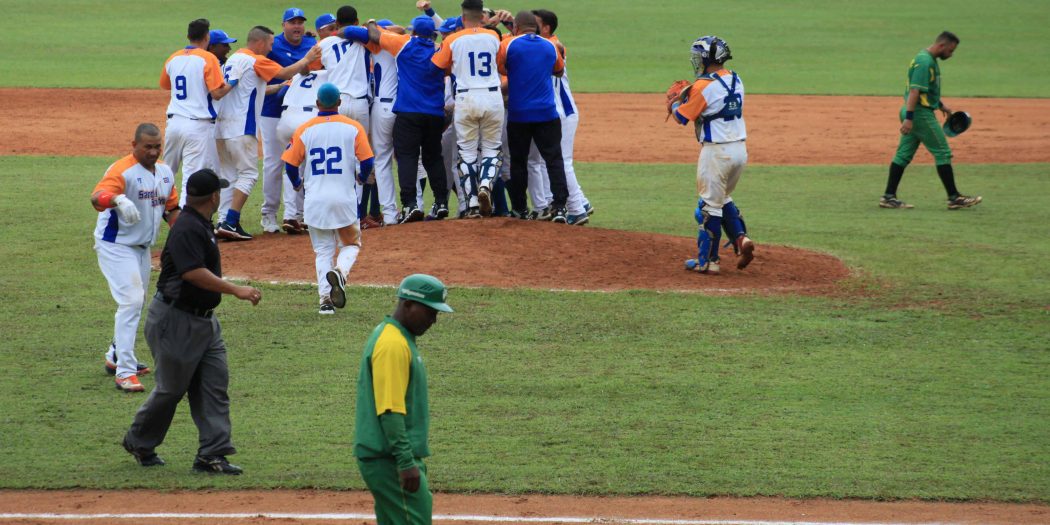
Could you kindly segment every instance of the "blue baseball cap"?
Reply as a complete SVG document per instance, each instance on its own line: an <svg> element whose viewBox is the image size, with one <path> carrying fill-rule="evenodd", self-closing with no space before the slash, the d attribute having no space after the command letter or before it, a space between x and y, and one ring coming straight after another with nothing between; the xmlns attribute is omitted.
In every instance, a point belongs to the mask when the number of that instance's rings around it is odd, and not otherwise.
<svg viewBox="0 0 1050 525"><path fill-rule="evenodd" d="M376 22L377 26L386 28L387 27L391 27L389 26L395 25L391 20L387 19L382 19Z"/></svg>
<svg viewBox="0 0 1050 525"><path fill-rule="evenodd" d="M228 44L237 42L237 39L230 38L227 33L222 30L215 29L217 30L211 30L209 40L211 44Z"/></svg>
<svg viewBox="0 0 1050 525"><path fill-rule="evenodd" d="M303 10L296 7L292 7L285 10L283 20L285 22L295 18L303 18L305 22L306 18L307 19Z"/></svg>
<svg viewBox="0 0 1050 525"><path fill-rule="evenodd" d="M415 35L427 38L432 37L435 31L435 25L433 20L431 17L424 15L420 15L413 19L411 25L412 31Z"/></svg>
<svg viewBox="0 0 1050 525"><path fill-rule="evenodd" d="M326 13L321 15L316 19L315 24L315 28L319 30L321 28L331 24L336 23L336 17L332 14Z"/></svg>
<svg viewBox="0 0 1050 525"><path fill-rule="evenodd" d="M337 105L340 99L340 92L338 87L331 83L325 83L318 88L317 101L320 106L329 107Z"/></svg>
<svg viewBox="0 0 1050 525"><path fill-rule="evenodd" d="M445 34L454 32L458 29L463 27L461 17L453 17L451 18L445 19L440 28L440 32Z"/></svg>

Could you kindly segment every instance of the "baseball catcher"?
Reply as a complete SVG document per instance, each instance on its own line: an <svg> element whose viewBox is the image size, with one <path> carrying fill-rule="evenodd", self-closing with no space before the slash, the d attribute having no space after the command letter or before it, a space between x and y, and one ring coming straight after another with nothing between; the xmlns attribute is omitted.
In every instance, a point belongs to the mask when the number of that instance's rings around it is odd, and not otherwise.
<svg viewBox="0 0 1050 525"><path fill-rule="evenodd" d="M744 86L737 73L724 68L723 64L732 58L728 43L715 36L703 36L694 42L691 47L692 63L697 80L689 86L680 89L678 81L667 92L668 111L681 126L694 121L697 140L702 143L697 176L699 199L693 216L699 224L697 258L685 260L686 269L708 274L718 274L720 270L718 252L723 227L738 257L737 268L742 270L753 260L754 244L747 234L741 214L731 196L746 165L747 153L745 144L746 132L742 111L744 96Z"/></svg>

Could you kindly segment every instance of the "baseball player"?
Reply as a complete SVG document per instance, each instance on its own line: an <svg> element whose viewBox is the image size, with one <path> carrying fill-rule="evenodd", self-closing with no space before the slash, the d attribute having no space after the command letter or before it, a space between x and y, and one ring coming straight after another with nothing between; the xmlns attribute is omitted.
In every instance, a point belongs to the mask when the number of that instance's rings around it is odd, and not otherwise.
<svg viewBox="0 0 1050 525"><path fill-rule="evenodd" d="M133 152L109 166L103 178L96 186L91 196L91 203L99 213L94 235L99 266L109 285L111 294L117 304L114 326L114 337L105 357L107 372L115 375L116 388L125 392L140 392L145 391L137 377L150 372L149 368L139 363L134 352L135 339L149 281L151 257L150 248L156 240L160 222L167 221L171 226L180 214L174 174L168 166L159 162L162 141L160 129L150 122L137 126L132 144Z"/></svg>
<svg viewBox="0 0 1050 525"><path fill-rule="evenodd" d="M338 29L336 33L322 40L319 44L321 51L320 62L312 65L312 69L317 69L323 66L329 73L328 81L339 88L343 96L339 109L340 113L360 123L366 130L370 128L371 80L371 54L362 42L350 40L343 34L347 28L354 28L359 24L358 13L353 6L341 6L336 13L336 21Z"/></svg>
<svg viewBox="0 0 1050 525"><path fill-rule="evenodd" d="M217 114L213 102L221 99L232 89L231 85L224 83L220 64L215 55L206 51L210 40L210 22L206 19L198 19L189 23L187 35L190 45L173 53L166 61L160 76L160 87L171 92L169 104L166 111L167 121L164 146L165 160L173 172L183 171L182 185L184 190L187 174L218 165L214 131ZM183 191L181 206L186 199Z"/></svg>
<svg viewBox="0 0 1050 525"><path fill-rule="evenodd" d="M564 62L555 45L537 34L538 26L536 17L530 11L521 11L514 17L514 37L503 40L497 58L499 73L507 75L508 89L508 121L507 128L511 165L510 195L512 208L519 217L527 214L526 192L528 185L527 163L530 145L534 140L547 166L552 194L552 222L567 223L566 204L568 197L561 147L561 124L556 106L551 75L562 75Z"/></svg>
<svg viewBox="0 0 1050 525"><path fill-rule="evenodd" d="M678 99L669 108L679 124L684 125L693 120L697 138L702 144L698 165L697 180L699 198L694 217L699 224L697 258L686 260L685 265L687 269L709 274L718 274L720 270L718 252L722 229L725 228L738 255L737 269L744 269L753 260L754 244L747 235L741 215L731 196L746 165L747 153L745 144L746 130L742 112L744 100L744 86L737 73L724 68L723 64L732 58L728 43L715 36L702 36L691 45L692 63L697 79L691 86L682 91Z"/></svg>
<svg viewBox="0 0 1050 525"><path fill-rule="evenodd" d="M230 187L223 190L219 213L221 220L216 229L216 236L228 240L251 240L252 236L243 229L240 223L240 213L258 178L258 148L257 129L266 83L273 78L290 79L297 73L305 71L310 63L318 56L319 52L315 47L302 59L284 68L265 56L272 48L274 38L272 30L262 26L256 26L249 31L246 46L232 55L223 67L224 76L237 86L221 106L215 133L220 163L220 176L230 182Z"/></svg>
<svg viewBox="0 0 1050 525"><path fill-rule="evenodd" d="M952 57L960 39L955 34L945 31L940 34L932 45L918 53L909 65L907 85L905 92L905 103L900 112L901 125L898 149L890 166L886 190L879 203L879 207L897 209L910 209L914 206L897 199L896 192L905 169L911 161L921 142L934 158L937 172L948 195L948 210L967 208L980 204L982 196L971 197L960 194L955 185L954 174L951 162L952 154L943 130L934 112L939 109L946 117L950 117L952 112L940 98L940 73L938 59L946 60Z"/></svg>
<svg viewBox="0 0 1050 525"><path fill-rule="evenodd" d="M374 159L363 125L339 113L341 90L331 83L326 83L318 89L317 101L318 115L298 128L292 138L290 148L282 155L290 181L296 189L305 186L304 215L316 257L315 262L320 298L319 314L334 314L334 308L343 308L346 303L345 282L361 248L361 232L357 215L358 201L355 184L366 180L373 169Z"/></svg>
<svg viewBox="0 0 1050 525"><path fill-rule="evenodd" d="M207 50L211 53L219 60L220 65L225 64L228 55L231 49L229 44L237 42L237 39L230 38L225 31L216 29L209 32L209 42Z"/></svg>
<svg viewBox="0 0 1050 525"><path fill-rule="evenodd" d="M370 115L370 135L375 157L375 189L378 193L378 199L381 207L383 224L396 224L398 212L397 208L395 184L393 174L393 157L394 153L393 140L394 123L396 116L393 110L398 91L398 76L395 55L383 48L374 45L369 47L372 53L374 86L373 91L374 100ZM395 25L389 20L384 19L377 22L377 26L397 34L404 34L404 29Z"/></svg>
<svg viewBox="0 0 1050 525"><path fill-rule="evenodd" d="M283 103L279 92L282 79L275 78L269 81L258 124L263 152L262 190L261 225L264 232L273 233L283 230L291 235L304 232L300 221L302 212L302 196L284 183L284 164L280 158L288 143L277 130L282 114L282 106L289 105ZM265 56L283 67L287 67L302 59L317 42L315 38L306 33L306 16L302 9L293 6L283 12L282 32L275 36L271 51ZM282 200L285 204L283 222L278 226L276 214ZM317 23L316 27L319 31L323 24ZM314 98L309 103L313 104Z"/></svg>
<svg viewBox="0 0 1050 525"><path fill-rule="evenodd" d="M447 302L447 289L441 281L429 275L415 274L402 279L397 291L398 303L393 313L376 326L364 347L357 386L354 452L361 475L373 497L377 524L381 525L398 524L430 524L432 520L432 496L423 459L429 456L429 409L426 367L415 341L436 323L438 312L454 312Z"/></svg>
<svg viewBox="0 0 1050 525"><path fill-rule="evenodd" d="M501 81L496 61L500 48L500 35L494 31L483 27L484 17L482 0L463 0L461 5L463 29L445 38L432 60L439 67L448 71L455 77L456 90L454 122L456 129L459 159L457 165L464 196L467 201L467 217L473 218L490 215L492 210L491 193L495 178L499 173L502 162L500 154L504 116L503 99L500 89ZM482 155L479 163L477 154L480 148Z"/></svg>

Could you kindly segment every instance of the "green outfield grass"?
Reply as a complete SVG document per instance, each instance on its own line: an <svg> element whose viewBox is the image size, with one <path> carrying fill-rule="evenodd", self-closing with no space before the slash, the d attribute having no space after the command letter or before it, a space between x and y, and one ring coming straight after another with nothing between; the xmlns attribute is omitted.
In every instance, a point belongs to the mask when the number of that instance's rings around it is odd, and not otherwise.
<svg viewBox="0 0 1050 525"><path fill-rule="evenodd" d="M595 0L488 1L488 6L511 9L546 7L557 11L562 23L558 32L570 50L570 70L576 90L590 92L662 92L673 79L690 76L689 45L703 34L716 34L728 39L736 58L730 64L741 72L751 93L902 95L907 65L944 28L955 31L963 41L955 57L943 66L945 96L1050 97L1050 69L1044 66L1050 47L1045 30L1050 4L1041 1L1005 0L990 6L980 0L850 2L823 0L808 2L761 0L720 3L715 9L692 0L667 0L655 3ZM279 32L280 16L288 2L233 0L225 2L185 1L176 3L153 0L118 2L99 0L0 0L0 8L15 17L0 39L5 58L0 63L0 85L20 87L70 87L155 88L161 67L168 54L184 45L187 21L204 16L242 42L250 26L264 24ZM412 0L367 0L351 2L364 17L389 18L404 24L417 14ZM312 19L320 12L335 12L341 2L295 1ZM458 15L459 0L435 0L435 5L443 16Z"/></svg>
<svg viewBox="0 0 1050 525"><path fill-rule="evenodd" d="M452 288L449 300L458 312L444 317L420 342L430 370L432 410L431 480L435 490L499 492L709 494L1050 501L1050 339L1050 255L1047 164L959 166L960 188L986 196L977 209L948 213L932 167L912 167L901 191L920 208L904 213L877 209L883 167L752 167L735 195L757 242L802 246L838 255L855 270L838 297L715 297L686 293L581 293ZM162 469L142 470L120 449L119 440L144 396L118 394L101 369L101 353L111 334L113 306L91 248L92 211L87 196L110 158L1 157L0 162L0 291L0 333L4 334L0 366L9 372L0 389L0 488L188 488L293 487L363 488L350 454L355 383L361 346L372 326L392 308L392 289L353 287L349 308L325 319L315 313L316 293L309 286L265 285L260 307L229 299L219 309L230 351L234 436L247 475L234 479L193 476L189 469L197 438L184 403L161 453L170 463ZM692 235L693 165L631 166L584 164L577 169L598 210L592 226ZM247 205L246 224L257 228L258 196ZM31 198L41 186L51 189L48 199Z"/></svg>

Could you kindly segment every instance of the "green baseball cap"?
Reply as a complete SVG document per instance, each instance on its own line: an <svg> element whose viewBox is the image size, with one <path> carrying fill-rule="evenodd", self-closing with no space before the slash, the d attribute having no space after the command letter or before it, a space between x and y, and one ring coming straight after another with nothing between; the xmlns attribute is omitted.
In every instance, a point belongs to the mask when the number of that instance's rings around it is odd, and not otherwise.
<svg viewBox="0 0 1050 525"><path fill-rule="evenodd" d="M445 302L448 292L444 284L438 279L432 276L424 274L412 274L403 279L398 287L397 298L415 301L442 312L450 313L454 310Z"/></svg>

